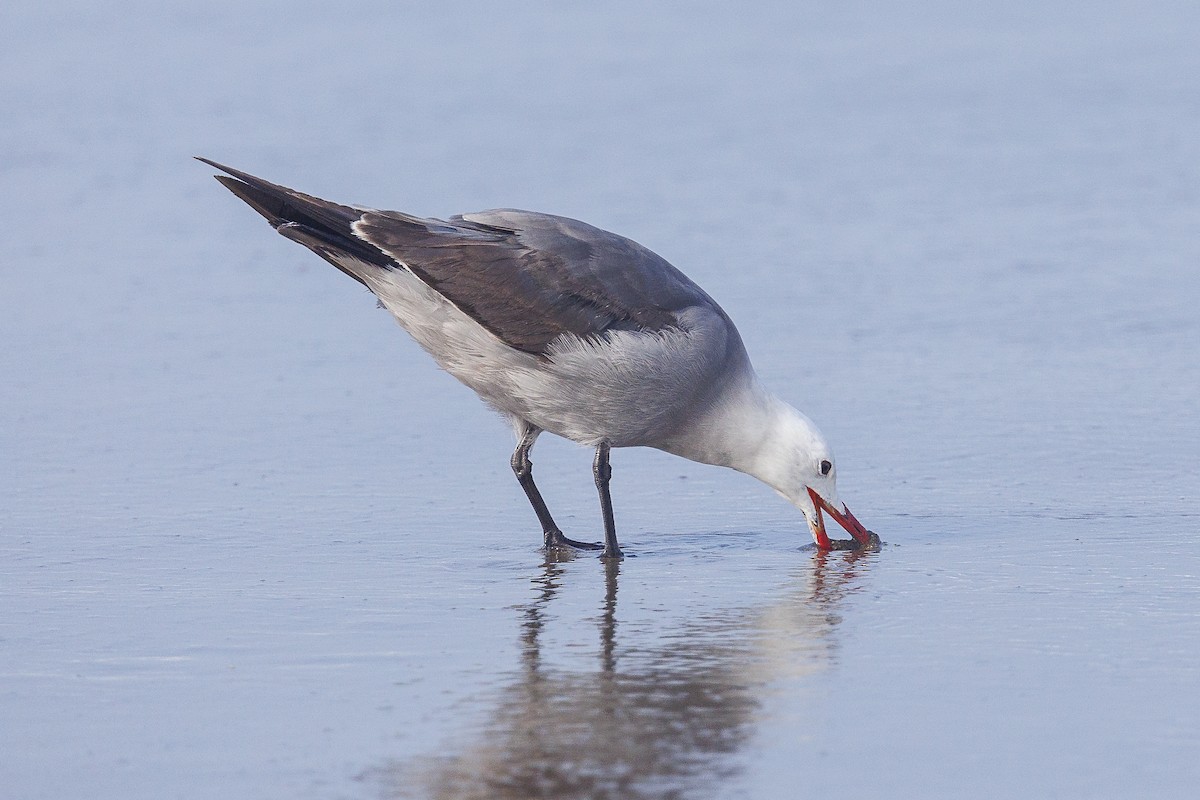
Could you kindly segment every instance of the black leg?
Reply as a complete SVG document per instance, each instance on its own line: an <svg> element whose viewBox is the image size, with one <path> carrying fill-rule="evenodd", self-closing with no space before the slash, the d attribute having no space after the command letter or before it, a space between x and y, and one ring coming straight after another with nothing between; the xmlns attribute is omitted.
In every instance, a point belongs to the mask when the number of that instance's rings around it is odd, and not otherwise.
<svg viewBox="0 0 1200 800"><path fill-rule="evenodd" d="M532 474L532 464L529 453L541 429L526 426L521 433L519 441L511 460L511 466L521 486L525 492L543 528L545 547L573 547L581 549L601 549L601 545L576 541L566 537L556 525L541 495L534 482Z"/></svg>
<svg viewBox="0 0 1200 800"><path fill-rule="evenodd" d="M601 557L619 559L623 555L619 547L616 535L615 524L609 485L611 470L609 459L610 447L607 442L601 442L597 448L594 464L594 476L599 495L605 532L605 546Z"/></svg>

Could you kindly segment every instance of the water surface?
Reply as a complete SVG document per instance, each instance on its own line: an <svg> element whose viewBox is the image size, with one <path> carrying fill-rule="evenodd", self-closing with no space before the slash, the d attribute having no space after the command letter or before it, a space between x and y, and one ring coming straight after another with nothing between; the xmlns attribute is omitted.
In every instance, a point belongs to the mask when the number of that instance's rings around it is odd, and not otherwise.
<svg viewBox="0 0 1200 800"><path fill-rule="evenodd" d="M11 797L632 798L1139 796L1190 797L1200 779L1200 556L1200 429L1195 411L1200 381L1200 116L1196 9L1187 3L1011 3L996 11L928 1L888 11L871 4L662 5L459 4L447 9L366 2L349 12L310 3L182 6L7 3L0 13L0 182L0 608L0 784ZM763 379L813 417L837 448L842 495L886 544L879 554L815 553L798 512L747 477L646 451L616 451L613 488L626 561L544 560L532 514L508 468L509 430L416 348L360 287L271 231L212 180L198 153L332 199L439 215L504 205L572 215L636 238L694 276L736 319ZM587 451L544 436L534 453L539 484L568 535L597 537L599 522Z"/></svg>

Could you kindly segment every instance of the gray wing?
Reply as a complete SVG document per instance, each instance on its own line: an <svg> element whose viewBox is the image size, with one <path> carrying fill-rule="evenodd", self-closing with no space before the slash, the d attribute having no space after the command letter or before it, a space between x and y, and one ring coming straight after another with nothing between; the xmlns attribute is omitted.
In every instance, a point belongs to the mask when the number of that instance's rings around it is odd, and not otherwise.
<svg viewBox="0 0 1200 800"><path fill-rule="evenodd" d="M545 353L551 341L564 334L593 338L613 329L656 331L678 325L678 312L693 306L706 306L727 319L717 305L693 282L659 256L631 240L571 219L533 212L503 209L456 216L447 221L421 218L399 212L367 210L334 203L310 196L206 159L198 159L229 174L216 178L266 219L284 236L304 245L347 274L368 286L367 274L406 268L511 347L532 353Z"/></svg>
<svg viewBox="0 0 1200 800"><path fill-rule="evenodd" d="M422 219L396 212L366 212L353 228L358 237L402 264L511 347L543 354L551 341L565 333L592 338L612 329L657 331L677 324L677 312L695 305L717 306L700 288L661 257L633 241L572 219L525 211L502 209L455 216L448 222Z"/></svg>

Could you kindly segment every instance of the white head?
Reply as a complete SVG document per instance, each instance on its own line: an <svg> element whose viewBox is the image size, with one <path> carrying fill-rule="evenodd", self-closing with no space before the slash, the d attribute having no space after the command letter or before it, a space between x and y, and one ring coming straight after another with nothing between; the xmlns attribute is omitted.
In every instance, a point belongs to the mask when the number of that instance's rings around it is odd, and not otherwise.
<svg viewBox="0 0 1200 800"><path fill-rule="evenodd" d="M818 548L831 549L831 543L825 528L822 511L827 513L863 545L868 543L870 534L838 498L836 483L837 473L836 460L823 435L807 417L787 404L779 402L772 415L772 422L750 469L745 470L769 485L803 512Z"/></svg>

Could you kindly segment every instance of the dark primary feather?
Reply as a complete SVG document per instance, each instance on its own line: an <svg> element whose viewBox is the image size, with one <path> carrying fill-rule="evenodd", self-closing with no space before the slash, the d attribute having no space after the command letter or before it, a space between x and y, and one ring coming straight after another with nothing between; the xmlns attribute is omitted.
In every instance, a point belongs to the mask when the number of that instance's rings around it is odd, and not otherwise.
<svg viewBox="0 0 1200 800"><path fill-rule="evenodd" d="M543 355L552 341L565 333L594 338L614 329L657 331L677 324L676 313L690 306L705 305L720 311L702 290L662 258L633 241L569 218L507 209L456 216L447 222L390 211L366 211L335 204L280 186L205 159L199 159L235 177L216 177L286 236L302 243L362 283L363 279L333 259L340 252L382 269L406 268L511 347Z"/></svg>
<svg viewBox="0 0 1200 800"><path fill-rule="evenodd" d="M230 174L233 178L220 175L214 176L217 180L261 215L284 236L305 245L346 274L365 285L364 279L333 259L330 251L345 253L380 267L392 266L392 260L375 248L354 236L350 226L362 216L363 211L316 198L267 181L204 158L196 157L200 161Z"/></svg>

